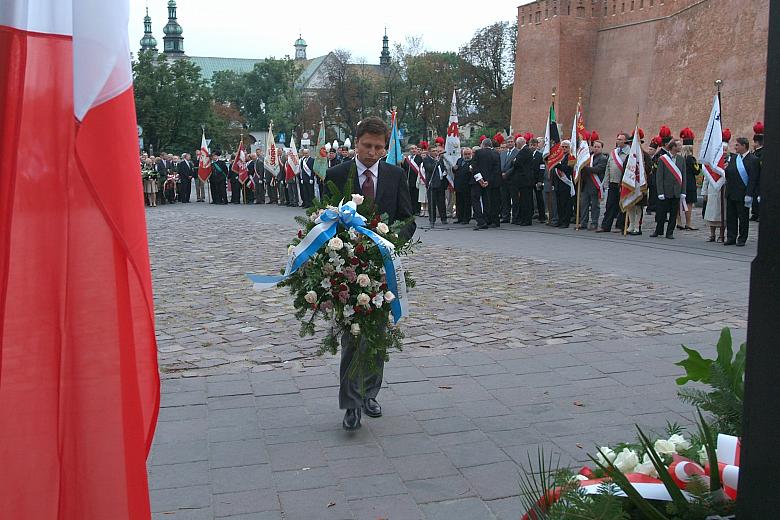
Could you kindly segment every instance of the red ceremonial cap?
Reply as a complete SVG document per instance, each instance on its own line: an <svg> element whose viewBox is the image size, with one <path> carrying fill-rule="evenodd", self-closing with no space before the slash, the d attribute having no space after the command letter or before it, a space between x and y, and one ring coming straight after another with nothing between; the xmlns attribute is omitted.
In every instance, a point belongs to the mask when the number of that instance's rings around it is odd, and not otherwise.
<svg viewBox="0 0 780 520"><path fill-rule="evenodd" d="M596 130L592 130L590 134L590 142L592 143L600 139L600 136Z"/></svg>
<svg viewBox="0 0 780 520"><path fill-rule="evenodd" d="M725 128L722 132L722 138L723 142L727 143L731 140L732 136L731 132L729 128Z"/></svg>
<svg viewBox="0 0 780 520"><path fill-rule="evenodd" d="M753 128L754 134L759 135L763 135L764 133L764 124L761 122L756 122L753 126Z"/></svg>
<svg viewBox="0 0 780 520"><path fill-rule="evenodd" d="M480 143L486 139L487 138L484 134L479 137L479 141Z"/></svg>
<svg viewBox="0 0 780 520"><path fill-rule="evenodd" d="M435 142L437 144L441 145L445 143L445 141L443 137L439 136L440 137L436 137Z"/></svg>
<svg viewBox="0 0 780 520"><path fill-rule="evenodd" d="M421 141L419 144L419 148L421 148L423 150L428 150L429 146L429 143L426 141Z"/></svg>
<svg viewBox="0 0 780 520"><path fill-rule="evenodd" d="M495 142L499 144L499 145L503 143L505 139L503 135L499 132L500 133L496 133L493 139Z"/></svg>
<svg viewBox="0 0 780 520"><path fill-rule="evenodd" d="M534 134L530 132L526 132L523 137L527 140L525 141L529 141L534 138Z"/></svg>

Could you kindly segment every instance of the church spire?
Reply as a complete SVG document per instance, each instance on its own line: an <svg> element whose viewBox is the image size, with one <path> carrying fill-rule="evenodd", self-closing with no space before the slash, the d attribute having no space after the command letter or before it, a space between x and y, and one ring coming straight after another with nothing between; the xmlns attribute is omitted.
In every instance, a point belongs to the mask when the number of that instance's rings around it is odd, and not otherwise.
<svg viewBox="0 0 780 520"><path fill-rule="evenodd" d="M163 39L164 43L164 53L171 57L179 57L184 55L182 29L177 20L176 9L176 0L168 0L168 21L163 30L165 35Z"/></svg>
<svg viewBox="0 0 780 520"><path fill-rule="evenodd" d="M152 33L151 23L151 19L148 12L148 6L146 9L146 14L144 18L144 35L140 41L141 48L140 49L141 52L148 51L152 51L157 52L157 42Z"/></svg>
<svg viewBox="0 0 780 520"><path fill-rule="evenodd" d="M382 51L380 57L380 66L389 66L391 62L391 58L389 48L389 39L387 35L386 26L385 29L385 33L383 39Z"/></svg>

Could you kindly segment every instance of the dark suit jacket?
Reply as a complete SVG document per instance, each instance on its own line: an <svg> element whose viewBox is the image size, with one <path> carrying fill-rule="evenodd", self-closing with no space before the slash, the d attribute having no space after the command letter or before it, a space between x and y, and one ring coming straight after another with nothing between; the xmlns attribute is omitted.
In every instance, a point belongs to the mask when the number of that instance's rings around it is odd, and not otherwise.
<svg viewBox="0 0 780 520"><path fill-rule="evenodd" d="M397 166L388 164L384 162L379 162L375 201L379 214L387 213L390 224L398 220L405 220L413 216L409 190L403 170ZM352 192L362 194L356 167L354 160L350 160L328 169L326 173L326 179L334 182L339 189L343 191L350 175L352 176ZM413 219L409 224L402 229L400 234L403 239L407 240L412 237L416 229L416 224Z"/></svg>
<svg viewBox="0 0 780 520"><path fill-rule="evenodd" d="M186 161L182 160L178 164L177 170L179 177L182 182L189 182L191 178L195 176L197 172L196 168L195 163L191 162L189 168Z"/></svg>
<svg viewBox="0 0 780 520"><path fill-rule="evenodd" d="M671 170L666 165L664 161L660 160L660 155L657 163L656 180L658 194L663 195L667 198L680 198L681 193L684 193L684 187L686 184L686 171L685 160L683 156L679 154L674 157L674 163L680 171L682 175L682 186L677 182L675 177Z"/></svg>
<svg viewBox="0 0 780 520"><path fill-rule="evenodd" d="M473 176L481 172L483 179L489 183L488 188L495 188L500 187L502 183L500 158L499 153L492 148L480 148L474 153L473 164ZM476 183L472 177L471 183Z"/></svg>
<svg viewBox="0 0 780 520"><path fill-rule="evenodd" d="M428 187L432 189L444 189L448 187L448 181L446 176L447 170L444 160L441 158L436 161L432 161L433 166L429 173L428 168L426 164L426 173L428 181Z"/></svg>
<svg viewBox="0 0 780 520"><path fill-rule="evenodd" d="M432 178L437 164L437 160L432 158L430 155L426 155L426 156L422 158L421 164L424 169L424 172L426 188L430 187Z"/></svg>
<svg viewBox="0 0 780 520"><path fill-rule="evenodd" d="M584 192L593 193L597 193L597 189L593 181L591 174L595 174L601 182L604 177L608 159L606 154L601 153L597 155L595 153L592 157L592 166L588 165L584 166L582 170L584 177L581 182L581 188ZM649 166L649 160L646 164Z"/></svg>
<svg viewBox="0 0 780 520"><path fill-rule="evenodd" d="M536 182L535 173L532 168L533 158L533 152L527 145L515 153L506 181L511 185L520 188L524 188L533 187Z"/></svg>
<svg viewBox="0 0 780 520"><path fill-rule="evenodd" d="M553 170L558 170L571 180L573 172L573 167L569 163L570 154L566 153L568 154L564 154L563 158L558 164L553 166ZM555 184L555 189L568 191L570 189L569 186L560 179L557 172L553 172L552 178Z"/></svg>
<svg viewBox="0 0 780 520"><path fill-rule="evenodd" d="M472 159L467 161L461 156L453 167L454 179L454 187L456 191L464 192L469 190L469 180L472 179L472 175L470 171L470 167L472 163Z"/></svg>
<svg viewBox="0 0 780 520"><path fill-rule="evenodd" d="M743 163L748 176L748 183L746 187L743 182L737 167L737 154L730 154L729 162L725 170L726 180L726 197L731 200L744 201L745 196L755 197L757 192L757 186L760 173L760 164L758 158L752 153L748 152L743 159Z"/></svg>
<svg viewBox="0 0 780 520"><path fill-rule="evenodd" d="M533 153L531 165L531 168L534 174L536 184L537 183L544 183L546 167L544 161L542 152L538 150L534 150Z"/></svg>

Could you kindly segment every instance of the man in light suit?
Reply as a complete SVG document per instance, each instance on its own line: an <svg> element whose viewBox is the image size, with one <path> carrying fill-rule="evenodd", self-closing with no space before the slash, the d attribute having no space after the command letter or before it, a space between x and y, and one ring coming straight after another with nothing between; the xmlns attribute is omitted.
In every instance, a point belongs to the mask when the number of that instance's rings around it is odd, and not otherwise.
<svg viewBox="0 0 780 520"><path fill-rule="evenodd" d="M388 135L388 127L381 118L371 116L358 123L356 135L356 155L354 160L347 160L328 169L325 177L332 181L343 191L348 179L352 179L353 191L374 200L379 214L386 213L390 224L398 220L407 220L413 216L411 201L404 171L400 168L379 160L384 156ZM339 402L340 409L346 410L343 422L344 430L354 430L359 428L363 410L370 417L381 417L382 411L376 399L382 383L384 359L376 359L377 370L363 376L349 374L349 369L358 347L351 333L347 330L342 337ZM411 220L399 233L401 237L407 240L411 238L417 225Z"/></svg>

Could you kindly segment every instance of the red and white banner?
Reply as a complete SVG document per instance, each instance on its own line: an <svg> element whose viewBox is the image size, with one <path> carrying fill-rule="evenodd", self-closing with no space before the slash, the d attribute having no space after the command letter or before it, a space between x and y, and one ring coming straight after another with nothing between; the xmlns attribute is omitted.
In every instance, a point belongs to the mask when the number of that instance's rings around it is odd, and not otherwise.
<svg viewBox="0 0 780 520"><path fill-rule="evenodd" d="M239 181L243 186L249 178L248 170L246 163L246 153L242 139L239 144L238 150L235 158L231 167L232 171L238 174L239 178Z"/></svg>
<svg viewBox="0 0 780 520"><path fill-rule="evenodd" d="M199 157L198 176L202 182L207 182L212 172L212 165L207 141L205 137L205 131L202 132L202 140Z"/></svg>
<svg viewBox="0 0 780 520"><path fill-rule="evenodd" d="M645 171L644 158L639 137L639 131L637 126L634 133L635 138L632 141L631 147L623 171L623 176L621 181L620 200L621 209L625 210L633 206L641 200L647 189L647 182Z"/></svg>
<svg viewBox="0 0 780 520"><path fill-rule="evenodd" d="M459 125L456 101L456 93L453 91L450 114L448 124L447 135L445 143L445 150L443 156L447 169L446 175L450 188L454 189L454 175L452 169L461 155L461 150L459 134Z"/></svg>
<svg viewBox="0 0 780 520"><path fill-rule="evenodd" d="M291 137L290 149L287 154L287 158L285 166L285 180L288 181L295 178L300 172L300 162L296 145L293 137Z"/></svg>
<svg viewBox="0 0 780 520"><path fill-rule="evenodd" d="M674 177L676 182L681 186L683 185L683 176L681 171L669 154L663 154L660 159L666 166L671 172Z"/></svg>
<svg viewBox="0 0 780 520"><path fill-rule="evenodd" d="M0 139L6 146L0 161L0 339L0 517L18 519L99 519L133 520L150 517L146 462L160 406L151 276L145 220L127 27L128 0L4 0L0 15ZM50 147L39 143L54 143L62 160L51 161ZM111 157L112 173L106 176L105 157Z"/></svg>

